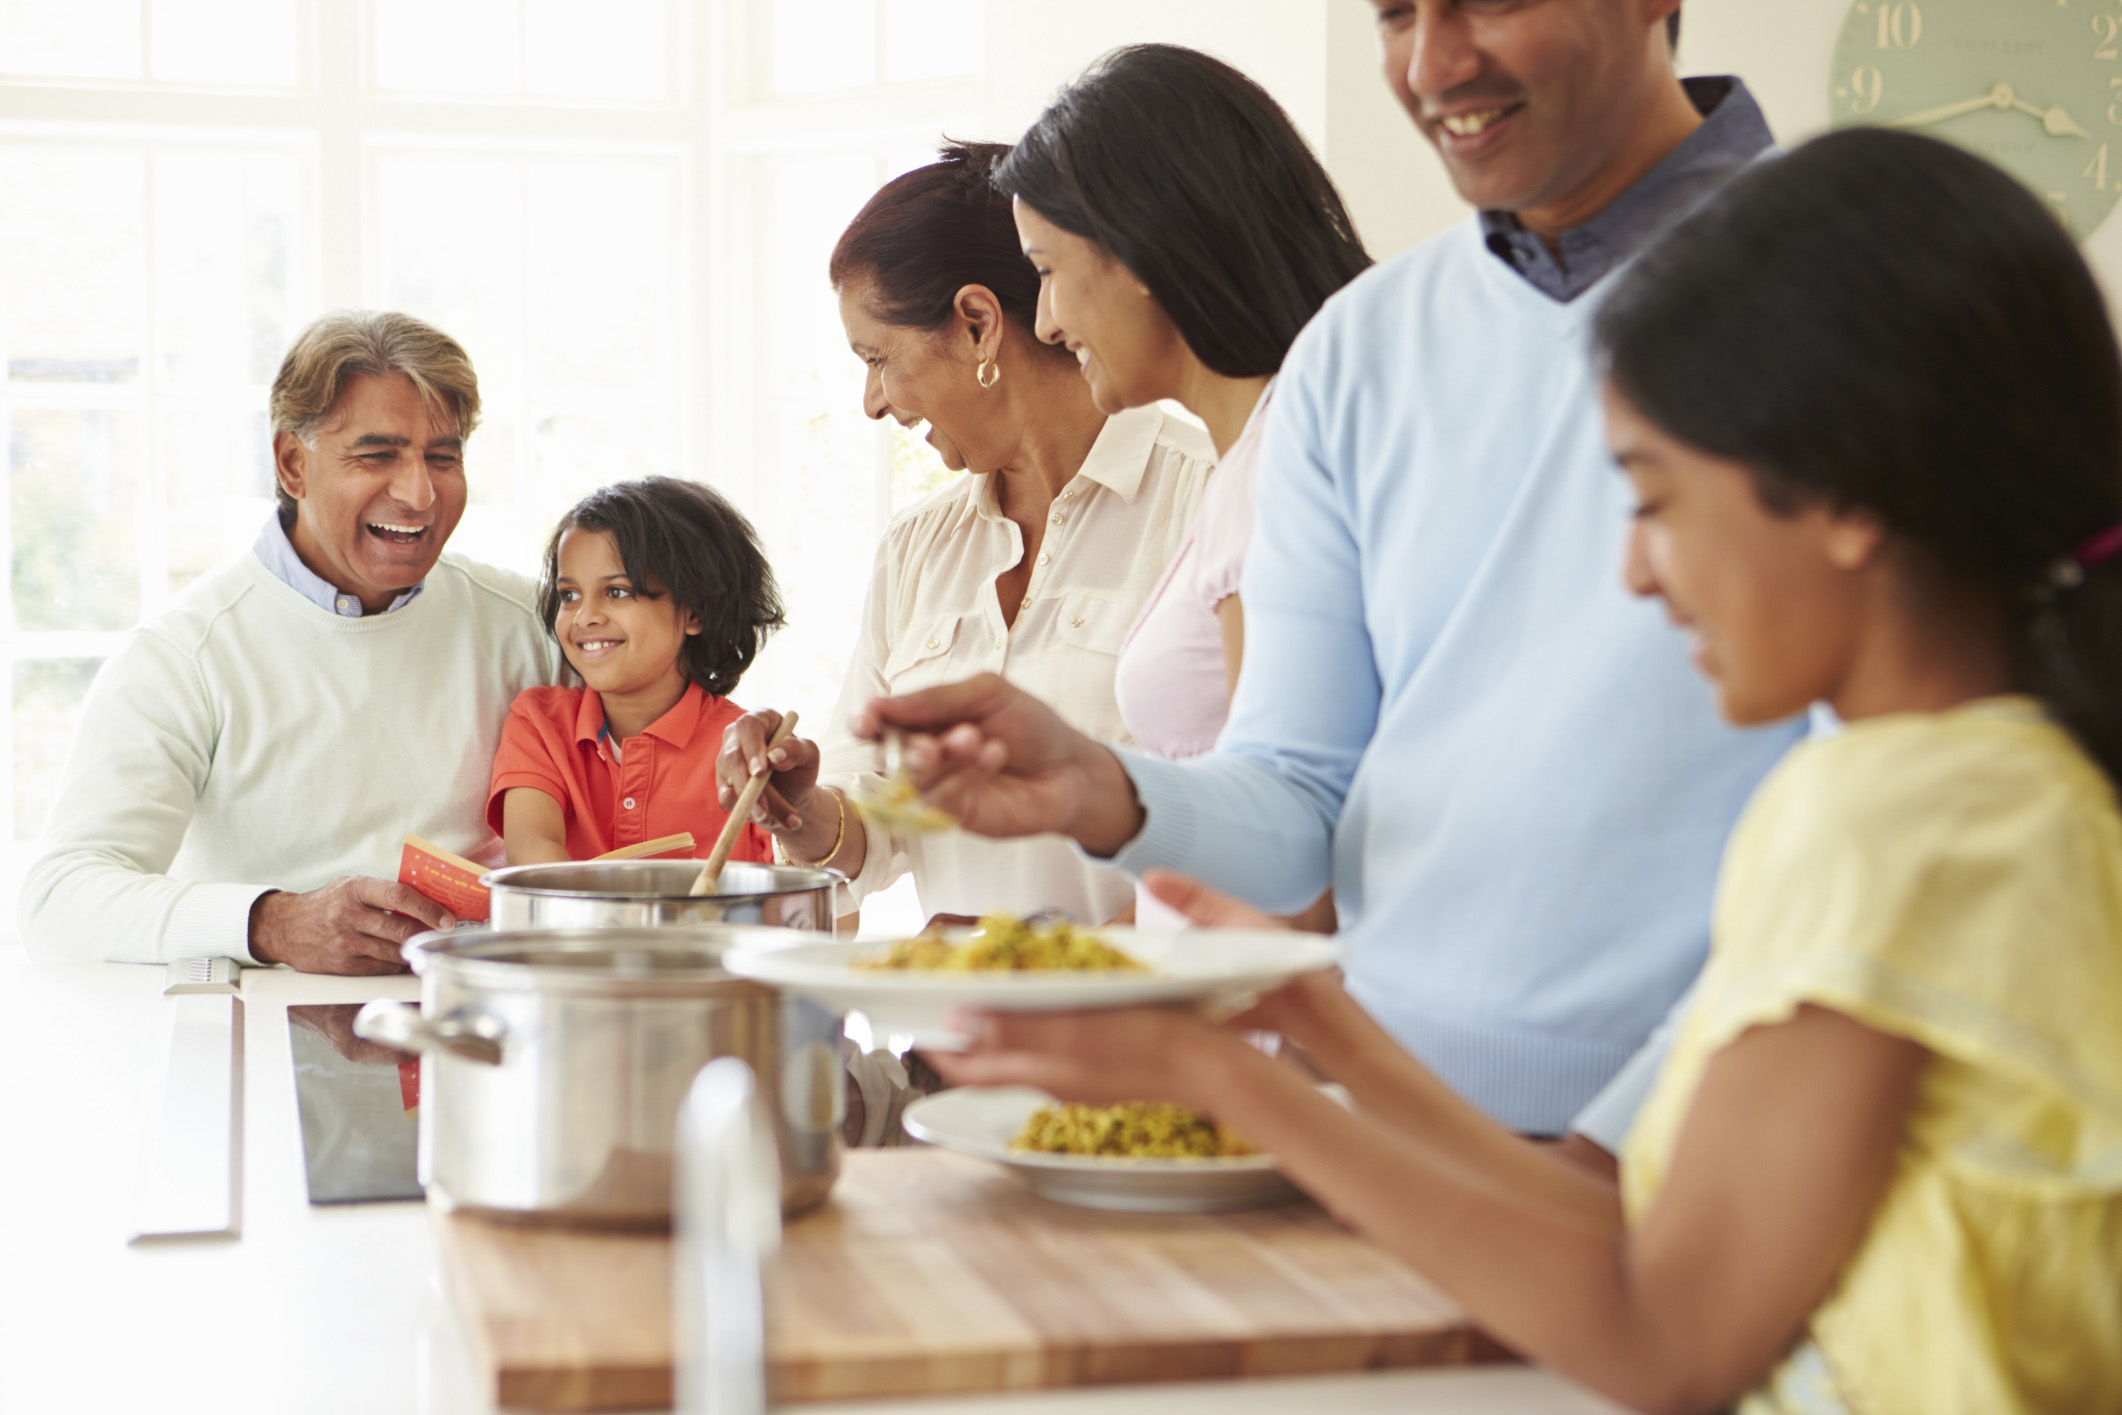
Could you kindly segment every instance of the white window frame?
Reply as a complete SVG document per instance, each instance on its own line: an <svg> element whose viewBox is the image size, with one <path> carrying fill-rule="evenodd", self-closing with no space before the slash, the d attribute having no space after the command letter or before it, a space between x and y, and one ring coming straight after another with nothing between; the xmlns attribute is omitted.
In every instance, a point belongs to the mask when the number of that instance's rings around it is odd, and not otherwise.
<svg viewBox="0 0 2122 1415"><path fill-rule="evenodd" d="M302 152L308 160L304 215L313 236L308 250L291 252L290 300L298 324L327 309L363 307L378 284L377 153L414 145L518 153L650 155L679 164L679 387L683 408L675 429L677 472L710 478L757 514L768 539L800 522L800 509L778 505L754 413L766 401L756 360L747 355L766 316L749 277L766 240L751 202L765 158L800 151L859 151L884 156L977 132L987 96L981 77L884 82L884 0L879 5L877 83L858 89L784 97L770 93L770 0L666 0L671 46L666 101L651 103L513 96L446 97L375 92L375 39L368 0L297 0L298 85L292 89L182 84L142 79L67 79L0 73L0 139L92 144L271 147ZM82 400L96 406L137 405L142 419L139 525L143 617L166 602L167 489L153 416L160 406L152 339L142 339L145 364L138 384L86 391L0 381L0 407ZM108 656L123 632L18 632L10 615L0 633L7 662ZM873 469L874 520L880 531L891 510L889 435L879 427ZM13 730L0 734L0 779L14 792ZM140 0L145 74L150 0ZM516 446L519 470L531 453L527 430ZM326 54L361 56L356 65L324 63ZM0 498L0 530L11 531L7 499ZM858 397L859 376L850 359L849 398Z"/></svg>

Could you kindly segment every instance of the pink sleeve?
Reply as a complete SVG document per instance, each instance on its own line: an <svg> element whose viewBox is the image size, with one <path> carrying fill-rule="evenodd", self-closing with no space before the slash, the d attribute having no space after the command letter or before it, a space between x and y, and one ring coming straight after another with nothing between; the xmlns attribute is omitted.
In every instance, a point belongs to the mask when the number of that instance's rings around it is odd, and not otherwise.
<svg viewBox="0 0 2122 1415"><path fill-rule="evenodd" d="M1243 566L1254 523L1254 486L1258 439L1251 439L1232 450L1210 477L1198 511L1195 532L1194 587L1201 603L1211 610L1239 589Z"/></svg>

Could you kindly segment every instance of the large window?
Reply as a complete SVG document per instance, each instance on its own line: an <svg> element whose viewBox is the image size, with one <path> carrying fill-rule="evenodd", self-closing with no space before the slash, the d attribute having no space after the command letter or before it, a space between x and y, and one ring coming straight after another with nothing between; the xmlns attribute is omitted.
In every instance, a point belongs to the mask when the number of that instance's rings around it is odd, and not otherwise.
<svg viewBox="0 0 2122 1415"><path fill-rule="evenodd" d="M127 629L258 534L272 503L264 393L292 333L326 308L402 308L462 339L480 370L486 421L470 445L471 502L453 549L528 571L558 511L595 484L650 472L698 477L725 489L757 522L790 598L792 626L747 679L743 701L796 707L821 724L836 691L877 536L891 511L942 480L927 447L860 416L860 369L845 347L823 265L838 230L882 179L980 127L981 0L26 0L0 0L0 407L8 457L4 525L10 553L0 624L9 662L10 730L0 737L15 869L41 825L88 681Z"/></svg>

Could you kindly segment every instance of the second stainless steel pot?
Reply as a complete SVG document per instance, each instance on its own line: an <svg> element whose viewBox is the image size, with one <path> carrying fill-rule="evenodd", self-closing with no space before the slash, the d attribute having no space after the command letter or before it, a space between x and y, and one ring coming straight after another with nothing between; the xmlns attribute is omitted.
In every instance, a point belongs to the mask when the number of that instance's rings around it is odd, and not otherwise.
<svg viewBox="0 0 2122 1415"><path fill-rule="evenodd" d="M601 862L566 862L508 867L488 874L481 881L491 892L491 925L494 929L644 927L714 923L749 924L822 932L833 929L836 888L845 877L829 869L737 862L724 866L716 895L692 896L688 892L701 867L699 861L633 860Z"/></svg>
<svg viewBox="0 0 2122 1415"><path fill-rule="evenodd" d="M823 1201L839 1172L844 1099L838 1015L723 972L720 956L738 942L800 939L785 929L710 927L426 933L408 943L404 953L423 983L420 1005L378 1001L365 1007L354 1025L362 1037L422 1053L419 1160L421 1182L440 1205L501 1216L598 1226L659 1226L670 1220L673 1131L681 1102L703 1065L729 1055L749 1063L772 1113L780 1160L783 1208L792 1213Z"/></svg>

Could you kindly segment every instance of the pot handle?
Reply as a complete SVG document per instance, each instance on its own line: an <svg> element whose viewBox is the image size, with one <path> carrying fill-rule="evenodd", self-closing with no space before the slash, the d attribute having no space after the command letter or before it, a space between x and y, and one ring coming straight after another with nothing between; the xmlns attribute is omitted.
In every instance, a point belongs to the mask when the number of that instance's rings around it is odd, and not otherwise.
<svg viewBox="0 0 2122 1415"><path fill-rule="evenodd" d="M379 998L364 1005L353 1021L356 1036L401 1050L416 1052L442 1051L479 1063L498 1065L502 1061L506 1027L501 1020L491 1015L459 1009L436 1021L427 1021L418 1005Z"/></svg>

